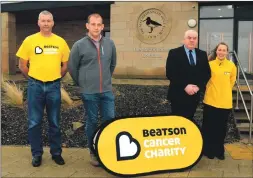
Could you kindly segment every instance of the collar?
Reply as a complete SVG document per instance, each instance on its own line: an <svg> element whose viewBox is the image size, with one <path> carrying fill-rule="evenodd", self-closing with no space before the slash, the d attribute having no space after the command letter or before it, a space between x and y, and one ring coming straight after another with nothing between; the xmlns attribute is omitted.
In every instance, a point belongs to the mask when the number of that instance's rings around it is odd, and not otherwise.
<svg viewBox="0 0 253 178"><path fill-rule="evenodd" d="M225 58L222 60L221 60L216 57L215 62L216 64L220 66L221 65L222 65L228 61L227 58Z"/></svg>
<svg viewBox="0 0 253 178"><path fill-rule="evenodd" d="M189 53L190 49L188 49L184 44L183 46L184 48L187 53ZM196 48L192 49L192 52L195 53L195 49Z"/></svg>
<svg viewBox="0 0 253 178"><path fill-rule="evenodd" d="M51 31L50 35L46 36L43 35L41 31L37 33L39 34L39 35L44 38L49 38L53 36L54 35Z"/></svg>
<svg viewBox="0 0 253 178"><path fill-rule="evenodd" d="M100 42L103 36L100 34L100 36L99 40L94 40L89 34L88 32L87 36L94 42Z"/></svg>

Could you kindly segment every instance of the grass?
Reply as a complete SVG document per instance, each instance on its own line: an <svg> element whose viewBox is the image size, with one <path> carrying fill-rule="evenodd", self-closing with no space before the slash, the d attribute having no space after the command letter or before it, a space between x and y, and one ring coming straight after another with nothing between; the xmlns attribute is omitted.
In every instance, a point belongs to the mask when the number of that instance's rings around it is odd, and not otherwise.
<svg viewBox="0 0 253 178"><path fill-rule="evenodd" d="M6 102L10 104L15 106L22 107L23 105L23 91L14 83L16 82L11 82L13 83L6 81L2 76L1 86L5 92L5 94L4 92Z"/></svg>
<svg viewBox="0 0 253 178"><path fill-rule="evenodd" d="M2 77L1 86L4 92L3 93L4 96L3 99L5 103L19 107L23 107L23 102L24 95L22 90L17 86L15 82L11 82L6 79L6 77ZM68 105L68 106L72 106L74 103L69 94L64 88L61 88L61 93L62 101ZM68 74L70 76L65 76L65 82L69 82L73 81L70 75Z"/></svg>
<svg viewBox="0 0 253 178"><path fill-rule="evenodd" d="M68 71L64 77L63 76L62 82L68 85L70 85L74 84L74 82L72 78L69 73Z"/></svg>
<svg viewBox="0 0 253 178"><path fill-rule="evenodd" d="M62 101L71 106L72 104L73 106L73 101L67 91L63 88L61 88L61 93Z"/></svg>

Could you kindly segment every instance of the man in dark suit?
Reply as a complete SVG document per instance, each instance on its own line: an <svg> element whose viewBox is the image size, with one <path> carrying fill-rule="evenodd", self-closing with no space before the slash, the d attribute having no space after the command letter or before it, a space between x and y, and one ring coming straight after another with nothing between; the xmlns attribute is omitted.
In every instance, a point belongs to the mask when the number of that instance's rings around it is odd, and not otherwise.
<svg viewBox="0 0 253 178"><path fill-rule="evenodd" d="M196 48L198 40L198 33L193 30L189 30L185 32L184 41L184 45L180 47L170 50L168 56L166 66L166 77L170 80L170 84L168 94L168 98L171 102L172 115L181 116L193 120L193 117L200 99L200 90L204 91L207 83L211 76L210 67L208 62L207 53L203 51Z"/></svg>

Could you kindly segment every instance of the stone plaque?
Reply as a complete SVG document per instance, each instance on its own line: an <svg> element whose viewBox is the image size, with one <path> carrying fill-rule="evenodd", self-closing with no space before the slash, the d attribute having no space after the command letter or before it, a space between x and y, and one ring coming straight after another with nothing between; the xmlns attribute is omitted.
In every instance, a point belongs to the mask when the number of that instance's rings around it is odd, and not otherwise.
<svg viewBox="0 0 253 178"><path fill-rule="evenodd" d="M161 10L153 8L149 9L148 9L141 13L137 21L137 38L144 43L149 44L156 44L161 42L166 39L166 38L170 32L171 28L171 19L166 16Z"/></svg>

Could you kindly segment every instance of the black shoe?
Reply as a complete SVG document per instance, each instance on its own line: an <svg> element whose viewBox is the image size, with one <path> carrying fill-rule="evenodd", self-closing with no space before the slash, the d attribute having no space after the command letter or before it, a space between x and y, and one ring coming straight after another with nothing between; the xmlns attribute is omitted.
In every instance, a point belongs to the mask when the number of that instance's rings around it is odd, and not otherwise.
<svg viewBox="0 0 253 178"><path fill-rule="evenodd" d="M223 155L221 156L215 156L220 160L225 160L225 156Z"/></svg>
<svg viewBox="0 0 253 178"><path fill-rule="evenodd" d="M214 156L209 155L204 153L203 155L210 159L214 159Z"/></svg>
<svg viewBox="0 0 253 178"><path fill-rule="evenodd" d="M60 165L64 165L65 163L65 162L61 155L56 155L52 156L52 158L55 162L56 164Z"/></svg>
<svg viewBox="0 0 253 178"><path fill-rule="evenodd" d="M214 159L214 156L212 156L208 155L207 158L212 159Z"/></svg>
<svg viewBox="0 0 253 178"><path fill-rule="evenodd" d="M41 164L42 160L42 156L34 156L32 159L32 163L33 167L39 167Z"/></svg>

